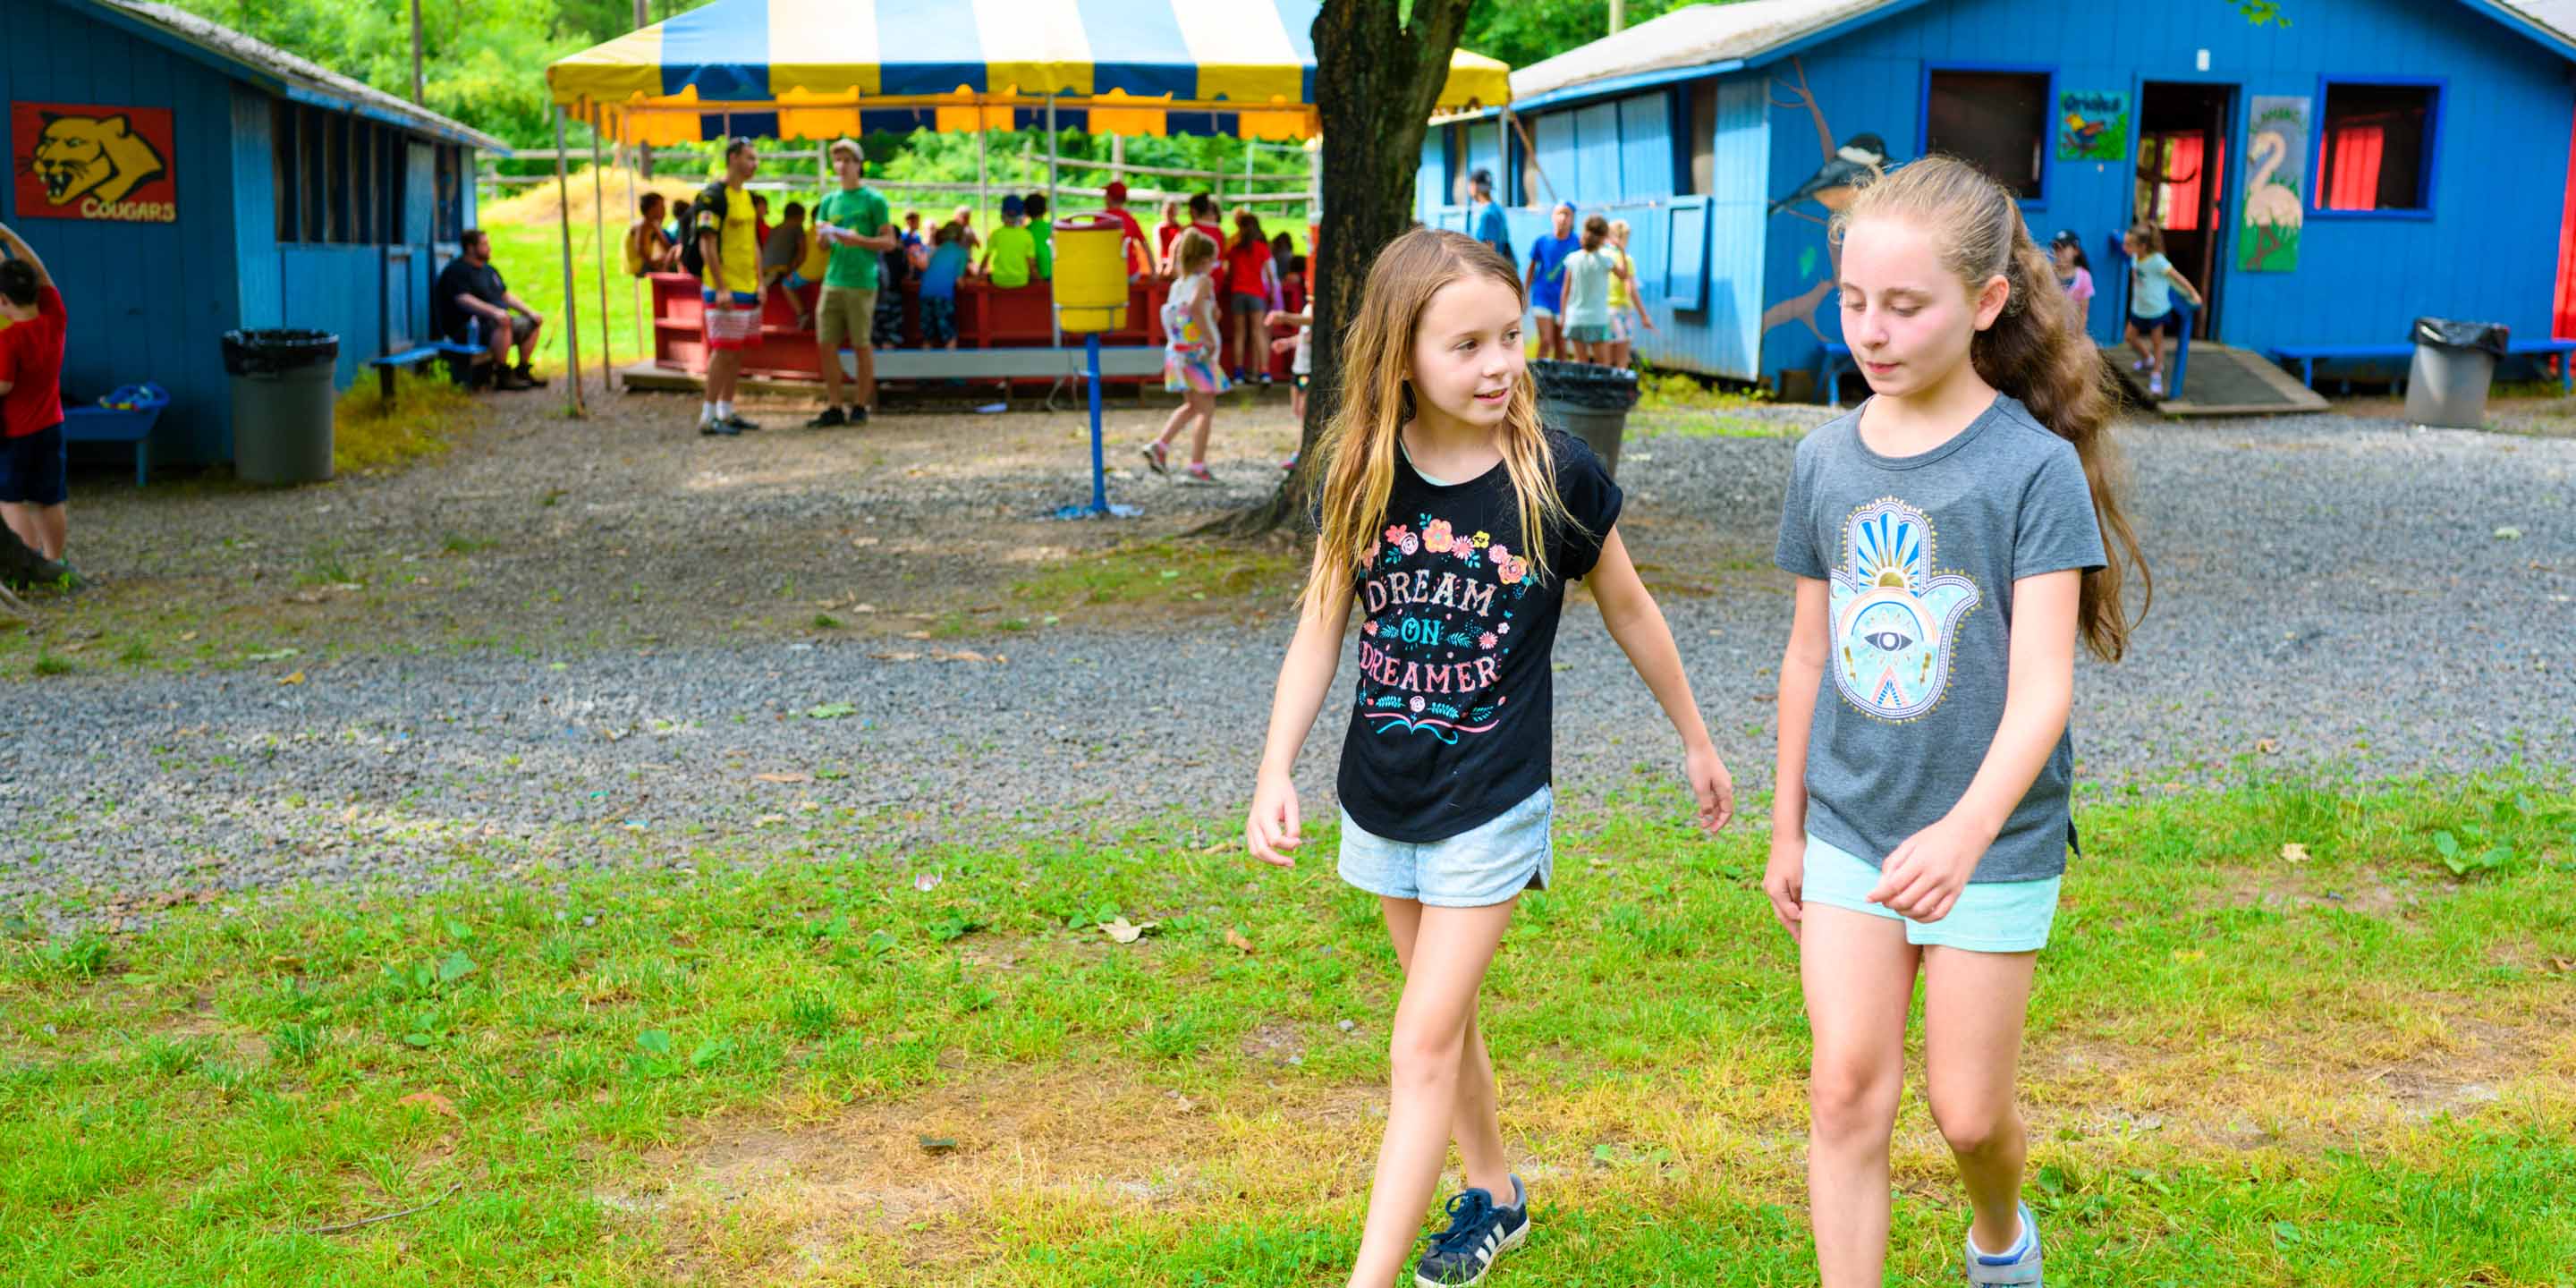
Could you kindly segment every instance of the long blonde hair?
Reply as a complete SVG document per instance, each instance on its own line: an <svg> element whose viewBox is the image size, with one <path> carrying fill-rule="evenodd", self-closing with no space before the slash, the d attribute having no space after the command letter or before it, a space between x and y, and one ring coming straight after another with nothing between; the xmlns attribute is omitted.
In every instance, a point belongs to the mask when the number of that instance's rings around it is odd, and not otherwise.
<svg viewBox="0 0 2576 1288"><path fill-rule="evenodd" d="M1406 378L1422 314L1440 288L1481 275L1507 287L1523 307L1522 281L1496 250L1459 233L1417 227L1385 245L1371 264L1356 317L1346 331L1338 405L1321 438L1320 531L1312 574L1302 598L1306 612L1328 612L1338 598L1349 597L1380 538L1397 469L1400 430L1415 414L1415 396ZM1575 526L1555 486L1555 457L1538 417L1534 384L1525 367L1512 384L1499 434L1501 453L1518 505L1521 550L1536 578L1547 577L1547 537Z"/></svg>
<svg viewBox="0 0 2576 1288"><path fill-rule="evenodd" d="M2001 315L1972 341L1970 359L1976 373L1992 387L2021 401L2039 423L2073 444L2083 465L2108 557L2105 568L2083 573L2077 625L2087 649L2106 662L2122 658L2133 627L2152 600L2152 577L2120 500L2124 471L2109 429L2115 409L2107 364L2086 333L2076 325L2072 305L2058 281L2052 258L2028 235L2015 197L1964 160L1930 155L1867 183L1833 221L1829 234L1838 245L1853 224L1872 218L1896 218L1933 234L1947 266L1974 296L1995 275L2007 278L2009 293ZM2123 611L2128 566L2134 567L2143 596L2135 617Z"/></svg>

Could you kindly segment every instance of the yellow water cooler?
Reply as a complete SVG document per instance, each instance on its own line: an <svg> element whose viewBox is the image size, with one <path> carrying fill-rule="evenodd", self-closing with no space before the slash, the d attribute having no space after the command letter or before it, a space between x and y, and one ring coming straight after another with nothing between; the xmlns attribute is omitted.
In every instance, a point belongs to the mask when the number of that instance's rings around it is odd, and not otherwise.
<svg viewBox="0 0 2576 1288"><path fill-rule="evenodd" d="M1079 215L1060 219L1053 225L1054 273L1052 282L1058 326L1065 335L1084 335L1091 424L1093 491L1090 505L1066 505L1056 513L1063 518L1129 516L1138 512L1132 507L1110 505L1105 495L1099 333L1124 326L1128 315L1129 294L1123 223L1103 215Z"/></svg>

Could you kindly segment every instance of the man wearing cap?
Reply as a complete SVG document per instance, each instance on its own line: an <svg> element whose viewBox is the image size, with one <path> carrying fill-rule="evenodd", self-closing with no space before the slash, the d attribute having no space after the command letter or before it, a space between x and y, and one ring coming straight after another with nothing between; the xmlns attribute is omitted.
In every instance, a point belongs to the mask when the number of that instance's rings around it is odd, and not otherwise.
<svg viewBox="0 0 2576 1288"><path fill-rule="evenodd" d="M1026 286L1031 278L1037 255L1036 239L1024 225L1026 213L1022 199L1015 194L1004 197L1000 208L1004 226L994 230L988 239L983 266L994 287L1008 289Z"/></svg>
<svg viewBox="0 0 2576 1288"><path fill-rule="evenodd" d="M1495 249L1507 264L1514 261L1506 218L1493 196L1493 180L1490 171L1479 168L1470 176L1471 194L1469 227L1474 238Z"/></svg>
<svg viewBox="0 0 2576 1288"><path fill-rule="evenodd" d="M867 423L875 397L872 324L879 287L880 255L901 245L883 197L861 186L865 156L856 140L845 138L832 143L828 152L841 187L818 202L816 238L832 247L818 306L817 342L827 407L807 424L810 429ZM853 348L855 378L846 413L839 350L845 341Z"/></svg>
<svg viewBox="0 0 2576 1288"><path fill-rule="evenodd" d="M1124 230L1124 249L1130 280L1156 272L1151 244L1146 238L1139 222L1126 208L1128 190L1123 181L1112 180L1104 189L1107 216L1119 222Z"/></svg>
<svg viewBox="0 0 2576 1288"><path fill-rule="evenodd" d="M731 436L759 426L735 413L733 402L744 351L759 340L761 332L759 305L760 250L753 207L743 187L756 171L758 158L750 138L737 136L726 143L723 179L700 193L695 237L701 258L704 341L708 352L705 399L698 424L700 434Z"/></svg>

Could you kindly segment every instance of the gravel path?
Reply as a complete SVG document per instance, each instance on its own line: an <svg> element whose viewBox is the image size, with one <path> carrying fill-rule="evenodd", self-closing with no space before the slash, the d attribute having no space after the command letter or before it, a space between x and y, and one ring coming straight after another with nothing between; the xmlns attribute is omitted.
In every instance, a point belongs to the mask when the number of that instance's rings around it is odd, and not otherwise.
<svg viewBox="0 0 2576 1288"><path fill-rule="evenodd" d="M856 815L895 838L1110 831L1176 816L1218 831L1240 807L1288 620L1183 620L1164 629L1036 631L995 641L763 640L600 652L556 662L489 653L331 661L292 686L265 672L59 677L15 690L37 715L0 735L0 908L166 891L256 889L307 880L422 884L468 853L580 858L601 829L624 829L661 862L684 863L690 838ZM2137 522L2158 576L2154 611L2121 667L2081 666L2077 718L2082 777L2095 783L2211 781L2242 755L2377 774L2576 759L2576 440L2411 430L2391 422L2323 416L2131 427ZM1768 788L1771 676L1785 624L1783 582L1767 565L1789 440L1663 435L1631 443L1621 469L1633 500L1623 528L1642 563L1679 540L1719 552L1716 570L1667 568L1714 591L1664 600L1704 706L1743 787ZM1559 643L1558 775L1578 802L1675 752L1650 699L1589 609L1575 610ZM1299 767L1310 818L1327 809L1338 721L1330 708Z"/></svg>

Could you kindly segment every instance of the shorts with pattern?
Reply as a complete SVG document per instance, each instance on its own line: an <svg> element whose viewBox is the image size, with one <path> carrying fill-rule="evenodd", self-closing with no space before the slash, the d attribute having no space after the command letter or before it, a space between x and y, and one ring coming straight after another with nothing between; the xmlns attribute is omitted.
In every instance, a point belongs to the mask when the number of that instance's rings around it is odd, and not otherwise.
<svg viewBox="0 0 2576 1288"><path fill-rule="evenodd" d="M957 338L954 298L924 295L920 299L921 330L924 345L931 347L943 347Z"/></svg>
<svg viewBox="0 0 2576 1288"><path fill-rule="evenodd" d="M730 300L720 301L715 291L702 291L703 333L706 345L711 351L746 350L758 342L762 331L759 298L755 293L743 291L729 292Z"/></svg>

